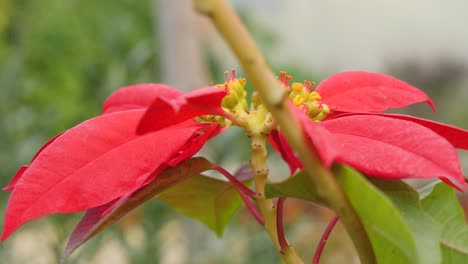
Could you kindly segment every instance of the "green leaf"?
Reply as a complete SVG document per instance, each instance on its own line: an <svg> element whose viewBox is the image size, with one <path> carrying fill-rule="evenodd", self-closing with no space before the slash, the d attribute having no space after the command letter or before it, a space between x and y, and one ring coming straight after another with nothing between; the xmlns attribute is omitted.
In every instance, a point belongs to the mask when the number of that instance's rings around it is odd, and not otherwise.
<svg viewBox="0 0 468 264"><path fill-rule="evenodd" d="M440 183L432 187L432 192L423 199L421 201L423 207L427 214L431 215L435 221L439 223L442 229L442 237L440 241L442 252L442 263L452 264L453 263L468 263L468 228L465 222L463 209L460 205L453 189L445 184Z"/></svg>
<svg viewBox="0 0 468 264"><path fill-rule="evenodd" d="M198 175L167 190L158 195L157 198L165 202L174 209L180 213L192 218L198 220L214 231L218 236L222 236L225 227L228 222L233 216L241 205L242 201L237 191L230 182L223 181L202 175Z"/></svg>
<svg viewBox="0 0 468 264"><path fill-rule="evenodd" d="M374 178L370 178L369 180L389 197L393 203L400 211L414 238L419 259L419 263L430 263L439 264L441 260L440 244L439 243L441 236L441 227L433 220L431 216L425 213L420 202L418 192L412 187L401 181L385 180Z"/></svg>
<svg viewBox="0 0 468 264"><path fill-rule="evenodd" d="M265 192L266 198L287 197L296 198L310 201L325 205L325 202L321 200L319 196L316 191L316 187L313 184L306 172L302 171L293 176L281 182L275 183L268 183L265 187Z"/></svg>
<svg viewBox="0 0 468 264"><path fill-rule="evenodd" d="M335 166L333 171L350 202L362 221L367 231L379 263L406 263L410 264L419 263L441 263L442 258L440 249L441 227L426 210L421 203L419 193L410 186L401 181L376 179L372 178L368 179L353 169L343 166ZM292 197L325 204L318 196L316 189L312 184L308 175L304 172L300 172L294 176L282 182L266 185L266 194L267 198L282 197ZM421 196L428 196L434 186L431 186L422 191ZM449 262L453 263L464 263L462 262Z"/></svg>
<svg viewBox="0 0 468 264"><path fill-rule="evenodd" d="M411 232L400 212L390 199L376 187L370 183L367 179L358 172L350 168L342 166L335 166L334 172L344 191L353 207L362 220L367 231L376 255L378 264L387 263L391 264L396 263L402 264L406 263L410 264L419 263L417 254L416 245Z"/></svg>

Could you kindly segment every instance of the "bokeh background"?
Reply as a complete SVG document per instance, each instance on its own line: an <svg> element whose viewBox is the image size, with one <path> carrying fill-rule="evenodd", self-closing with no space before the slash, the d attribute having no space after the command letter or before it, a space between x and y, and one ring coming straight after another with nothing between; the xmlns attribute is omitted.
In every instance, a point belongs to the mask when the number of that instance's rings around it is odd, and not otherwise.
<svg viewBox="0 0 468 264"><path fill-rule="evenodd" d="M223 81L223 71L240 67L208 21L194 13L189 0L97 0L0 0L0 184L4 187L20 166L27 163L41 145L56 134L100 113L101 104L112 91L130 84L148 82L165 82L184 90ZM299 81L306 79L318 81L336 72L350 69L376 71L392 74L421 88L432 97L439 111L434 115L426 105L409 107L412 114L468 128L468 33L467 2L463 0L393 1L339 1L236 0L232 1L275 70L286 70ZM180 215L163 203L156 200L146 204L91 241L71 257L69 263L281 263L267 236L242 208L230 223L221 239L200 223ZM45 217L27 224L0 246L0 263L56 263L68 236L81 214ZM286 225L289 238L300 255L309 261L312 257L316 244L332 213L308 203L291 200L286 203ZM204 149L204 154L232 170L248 160L248 143L239 130L221 136ZM352 263L358 261L342 226L337 226L326 248L322 263ZM274 156L270 163L276 179L286 176L287 171ZM1 192L0 197L0 212L5 212L8 193ZM467 156L460 153L466 173L468 164Z"/></svg>

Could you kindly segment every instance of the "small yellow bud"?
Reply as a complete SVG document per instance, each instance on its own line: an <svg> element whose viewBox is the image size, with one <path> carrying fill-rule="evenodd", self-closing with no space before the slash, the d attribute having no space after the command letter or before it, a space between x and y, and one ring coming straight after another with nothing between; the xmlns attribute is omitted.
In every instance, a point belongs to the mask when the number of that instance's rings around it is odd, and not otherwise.
<svg viewBox="0 0 468 264"><path fill-rule="evenodd" d="M291 88L293 92L300 93L303 91L303 84L298 82L294 82L293 84L292 82Z"/></svg>
<svg viewBox="0 0 468 264"><path fill-rule="evenodd" d="M306 103L309 108L309 112L308 113L311 118L313 118L317 116L321 111L322 110L321 107L320 103L317 101L311 101L313 102L308 102Z"/></svg>
<svg viewBox="0 0 468 264"><path fill-rule="evenodd" d="M328 105L324 104L320 105L322 106L322 112L327 115L328 114L330 113L330 109Z"/></svg>
<svg viewBox="0 0 468 264"><path fill-rule="evenodd" d="M317 122L324 120L327 115L325 113L321 112L320 113L312 119Z"/></svg>
<svg viewBox="0 0 468 264"><path fill-rule="evenodd" d="M313 91L309 94L308 99L310 101L317 101L321 100L321 97L319 93L314 91Z"/></svg>
<svg viewBox="0 0 468 264"><path fill-rule="evenodd" d="M293 103L297 106L299 106L303 104L304 102L304 100L302 96L298 95L296 95L293 100Z"/></svg>

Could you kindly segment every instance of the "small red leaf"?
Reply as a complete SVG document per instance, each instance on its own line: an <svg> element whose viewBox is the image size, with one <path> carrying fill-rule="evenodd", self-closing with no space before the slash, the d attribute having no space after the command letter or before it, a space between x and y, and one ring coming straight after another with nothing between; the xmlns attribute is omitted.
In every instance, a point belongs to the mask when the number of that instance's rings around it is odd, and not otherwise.
<svg viewBox="0 0 468 264"><path fill-rule="evenodd" d="M391 179L412 178L423 178L442 177L454 180L463 186L465 185L457 153L451 144L445 139L428 128L409 121L375 115L349 115L320 123L334 135L339 153L338 161L349 165L371 176Z"/></svg>
<svg viewBox="0 0 468 264"><path fill-rule="evenodd" d="M390 108L399 108L421 102L427 102L435 112L435 107L427 94L405 82L390 76L382 74L360 71L351 71L337 74L332 76L321 82L315 90L321 95L323 103L327 104L333 110L347 112L380 112Z"/></svg>
<svg viewBox="0 0 468 264"><path fill-rule="evenodd" d="M141 136L135 134L136 127L144 112L144 109L116 112L96 117L84 122L62 134L46 147L33 161L17 182L12 192L6 212L5 223L1 240L6 239L14 230L27 221L52 213L68 213L80 211L99 206L125 194L146 180L149 174L168 161L175 155L198 130L205 128L209 124L199 124L190 122Z"/></svg>
<svg viewBox="0 0 468 264"><path fill-rule="evenodd" d="M181 163L176 167L170 168L164 171L151 182L134 193L122 198L110 202L102 206L90 209L75 228L70 237L66 247L61 257L62 264L69 255L81 245L96 235L134 209L163 191L192 177L212 168L213 164L203 158L192 158Z"/></svg>
<svg viewBox="0 0 468 264"><path fill-rule="evenodd" d="M134 85L125 87L119 89L109 96L104 103L103 108L103 113L106 114L118 111L132 110L135 109L147 108L154 101L156 97L163 98L166 100L176 99L184 93L176 89L166 85L162 84L138 84Z"/></svg>
<svg viewBox="0 0 468 264"><path fill-rule="evenodd" d="M226 91L222 89L213 87L205 87L182 95L176 100L169 101L164 98L156 98L147 110L142 119L137 129L137 133L142 134L149 132L158 130L184 121L202 115L224 115L224 112L221 107L221 102L226 93Z"/></svg>

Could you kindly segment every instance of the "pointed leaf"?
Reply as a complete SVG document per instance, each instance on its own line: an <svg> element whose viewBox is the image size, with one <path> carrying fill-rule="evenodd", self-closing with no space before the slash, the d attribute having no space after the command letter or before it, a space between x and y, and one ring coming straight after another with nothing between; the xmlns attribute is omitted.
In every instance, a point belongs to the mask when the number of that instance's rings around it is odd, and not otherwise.
<svg viewBox="0 0 468 264"><path fill-rule="evenodd" d="M382 74L362 71L351 71L349 72L343 72L332 76L321 82L315 90L321 95L323 103L327 104L333 110L347 112L380 112L390 108L399 108L421 102L426 102L435 110L433 103L425 93L413 86L405 82L390 76Z"/></svg>
<svg viewBox="0 0 468 264"><path fill-rule="evenodd" d="M154 101L156 97L163 98L166 100L173 100L177 98L183 94L182 92L176 89L166 85L162 84L138 84L136 85L128 86L119 89L109 96L104 103L103 108L103 113L106 114L118 111L122 111L136 109L140 109L147 108Z"/></svg>
<svg viewBox="0 0 468 264"><path fill-rule="evenodd" d="M420 263L418 257L418 253L414 239L410 229L403 218L402 214L389 198L376 187L371 184L359 173L353 169L342 166L335 166L334 172L348 199L358 215L361 219L368 234L379 264L392 264L396 263L403 264L407 263L410 264Z"/></svg>
<svg viewBox="0 0 468 264"><path fill-rule="evenodd" d="M223 115L225 114L221 107L221 102L226 94L226 91L222 89L213 87L204 87L180 96L175 100L168 101L164 98L156 98L149 107L143 117L137 129L137 133L142 134L149 132L158 130L184 121L202 115Z"/></svg>
<svg viewBox="0 0 468 264"><path fill-rule="evenodd" d="M428 128L435 132L449 141L454 147L466 150L468 150L468 130L462 129L455 126L441 123L425 119L415 117L406 115L392 114L377 114L382 116L387 117L411 121Z"/></svg>
<svg viewBox="0 0 468 264"><path fill-rule="evenodd" d="M46 215L54 213L67 213L80 211L99 206L109 202L129 192L146 180L151 173L166 162L174 157L178 152L196 132L207 125L190 122L141 136L135 135L135 129L142 115L145 110L130 110L103 115L84 122L64 133L43 150L34 160L15 185L8 204L3 231L2 240L6 239L14 230L27 221Z"/></svg>
<svg viewBox="0 0 468 264"><path fill-rule="evenodd" d="M435 221L439 223L442 230L442 238L440 241L442 252L442 264L463 263L468 263L468 227L465 222L465 218L463 210L460 205L453 189L442 183L433 186L432 192L421 200L423 208L425 209L426 213L432 216Z"/></svg>
<svg viewBox="0 0 468 264"><path fill-rule="evenodd" d="M464 186L465 184L457 153L449 142L428 128L419 125L413 122L375 115L350 115L339 118L329 120L319 123L333 134L339 154L337 161L347 164L371 176L391 179L444 177L455 181Z"/></svg>
<svg viewBox="0 0 468 264"><path fill-rule="evenodd" d="M215 232L218 236L222 236L225 227L228 222L234 215L243 202L238 192L231 183L202 175L198 175L159 194L157 198L165 202L174 209L180 213L197 220L201 222ZM233 175L238 178L239 175ZM250 175L254 174L250 171Z"/></svg>
<svg viewBox="0 0 468 264"><path fill-rule="evenodd" d="M421 263L427 264L432 263L437 264L441 263L440 240L442 231L440 227L429 215L425 213L420 203L418 193L410 186L402 181L391 181L374 178L370 178L369 181L371 182L390 198L395 206L399 209L414 238L420 264Z"/></svg>
<svg viewBox="0 0 468 264"><path fill-rule="evenodd" d="M419 204L418 195L412 188L400 181L386 181L378 179L372 179L378 186L373 185L355 170L341 166L335 166L334 172L350 202L362 220L375 251L378 263L440 263L440 254L438 244L439 233L437 226L423 211ZM280 183L267 184L265 190L266 198L291 197L312 201L326 206L325 202L321 200L317 192L318 187L313 185L308 175L304 172L299 172L294 176ZM428 248L432 252L427 252Z"/></svg>
<svg viewBox="0 0 468 264"><path fill-rule="evenodd" d="M13 178L8 185L3 188L2 190L7 191L12 190L16 184L17 182L22 176L29 166L28 165L24 165L18 170ZM46 148L61 135L64 133L62 132L51 139L39 149L39 150L34 156L31 161L31 162Z"/></svg>
<svg viewBox="0 0 468 264"><path fill-rule="evenodd" d="M86 214L82 219L70 236L69 240L61 258L62 263L75 250L81 245L102 231L107 227L117 221L122 217L143 203L151 199L168 188L173 187L202 172L212 168L213 164L206 159L198 157L183 161L176 167L167 169L159 175L150 183L129 196L113 201L106 205L88 210Z"/></svg>
<svg viewBox="0 0 468 264"><path fill-rule="evenodd" d="M29 166L28 165L24 165L20 167L12 179L6 186L1 189L4 191L8 191L13 190L15 186L18 181L22 176Z"/></svg>

